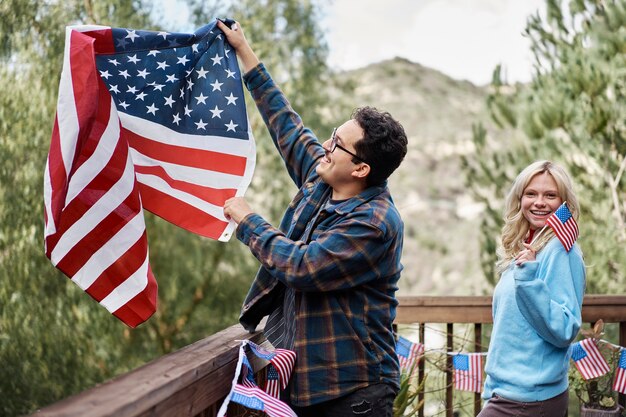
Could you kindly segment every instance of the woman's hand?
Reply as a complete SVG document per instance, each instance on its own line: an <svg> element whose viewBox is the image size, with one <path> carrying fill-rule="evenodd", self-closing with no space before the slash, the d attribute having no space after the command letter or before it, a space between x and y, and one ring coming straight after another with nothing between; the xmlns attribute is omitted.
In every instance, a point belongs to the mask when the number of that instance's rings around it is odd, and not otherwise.
<svg viewBox="0 0 626 417"><path fill-rule="evenodd" d="M530 244L523 243L524 249L518 253L518 254L515 258L515 262L517 266L521 266L522 265L526 262L535 261L536 257L536 252L532 247Z"/></svg>

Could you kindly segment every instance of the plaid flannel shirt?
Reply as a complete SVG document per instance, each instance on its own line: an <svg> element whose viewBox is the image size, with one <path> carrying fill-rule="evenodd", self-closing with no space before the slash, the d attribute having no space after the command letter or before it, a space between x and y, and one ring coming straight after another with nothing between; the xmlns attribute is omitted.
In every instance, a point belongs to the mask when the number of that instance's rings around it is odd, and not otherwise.
<svg viewBox="0 0 626 417"><path fill-rule="evenodd" d="M296 324L295 349L297 357L290 384L290 400L293 405L302 407L328 401L375 383L385 382L399 389L399 367L392 328L398 302L395 296L402 266L400 261L403 239L403 223L394 205L386 184L368 188L358 195L339 204L322 209L308 243L301 240L305 228L326 200L331 188L318 177L315 168L324 152L320 142L303 123L261 63L244 75L244 80L299 191L287 209L279 228L275 228L257 214L251 214L241 221L237 229L237 236L262 264L243 304L240 321L247 330L253 331L262 318L281 305L285 286L296 289Z"/></svg>

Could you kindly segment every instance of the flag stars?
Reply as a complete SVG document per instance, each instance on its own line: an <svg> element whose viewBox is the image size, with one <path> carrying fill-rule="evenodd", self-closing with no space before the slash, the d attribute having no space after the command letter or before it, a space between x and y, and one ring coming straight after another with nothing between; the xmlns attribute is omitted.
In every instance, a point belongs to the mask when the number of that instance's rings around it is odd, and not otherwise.
<svg viewBox="0 0 626 417"><path fill-rule="evenodd" d="M205 104L206 104L206 100L208 97L209 96L204 96L202 92L201 93L201 94L195 98L197 101L197 103L195 104L199 105L200 103Z"/></svg>
<svg viewBox="0 0 626 417"><path fill-rule="evenodd" d="M128 79L130 76L127 70L122 70L124 71L119 71L119 76L121 76L125 78L126 79Z"/></svg>
<svg viewBox="0 0 626 417"><path fill-rule="evenodd" d="M130 105L128 104L124 101L123 101L118 104L126 110Z"/></svg>
<svg viewBox="0 0 626 417"><path fill-rule="evenodd" d="M213 88L212 92L217 91L221 91L221 85L222 87L223 83L221 83L217 80L215 80L215 82L210 84Z"/></svg>
<svg viewBox="0 0 626 417"><path fill-rule="evenodd" d="M227 78L231 78L235 79L235 72L230 70L230 69L226 68L228 69L225 69L225 70L227 74Z"/></svg>
<svg viewBox="0 0 626 417"><path fill-rule="evenodd" d="M212 114L212 118L214 118L216 117L221 119L221 114L223 111L224 110L220 110L216 104L215 108L210 110L210 111Z"/></svg>
<svg viewBox="0 0 626 417"><path fill-rule="evenodd" d="M161 52L157 50L151 50L148 54L148 56L155 56Z"/></svg>
<svg viewBox="0 0 626 417"><path fill-rule="evenodd" d="M168 32L164 32L162 31L158 33L157 36L162 36L164 40L166 39L169 34Z"/></svg>
<svg viewBox="0 0 626 417"><path fill-rule="evenodd" d="M120 92L120 90L119 90L117 85L111 85L110 87L110 91L114 93L119 94Z"/></svg>
<svg viewBox="0 0 626 417"><path fill-rule="evenodd" d="M135 30L129 30L127 29L128 34L127 35L125 38L130 38L131 42L133 42L134 44L134 39L139 37L139 35L137 35Z"/></svg>
<svg viewBox="0 0 626 417"><path fill-rule="evenodd" d="M225 123L225 127L227 127L227 131L231 131L235 132L235 127L239 126L237 125L239 124L234 124L233 120L231 120L230 123L226 124Z"/></svg>
<svg viewBox="0 0 626 417"><path fill-rule="evenodd" d="M179 79L175 77L175 74L170 74L172 75L167 75L167 79L166 82L170 82L174 83Z"/></svg>
<svg viewBox="0 0 626 417"><path fill-rule="evenodd" d="M211 58L210 58L213 62L213 66L217 65L221 65L221 59L222 61L223 57L221 57L216 53L215 57Z"/></svg>
<svg viewBox="0 0 626 417"><path fill-rule="evenodd" d="M190 91L194 85L193 81L190 79L188 79L187 82L187 87Z"/></svg>
<svg viewBox="0 0 626 417"><path fill-rule="evenodd" d="M198 49L198 44L193 44L192 46L192 50L194 53L198 53L199 52Z"/></svg>
<svg viewBox="0 0 626 417"><path fill-rule="evenodd" d="M137 94L136 98L134 99L139 100L143 101L145 97L146 95L147 97L147 94L143 92L139 92L141 93Z"/></svg>
<svg viewBox="0 0 626 417"><path fill-rule="evenodd" d="M138 59L136 54L134 55L127 57L128 58L128 62L132 62L132 63L136 64L141 61Z"/></svg>
<svg viewBox="0 0 626 417"><path fill-rule="evenodd" d="M101 77L107 79L108 81L108 78L112 76L108 71L109 70L104 70L106 71L100 71L100 73Z"/></svg>
<svg viewBox="0 0 626 417"><path fill-rule="evenodd" d="M147 106L147 113L152 113L150 114L156 115L156 111L159 109L153 104L149 105L151 106Z"/></svg>
<svg viewBox="0 0 626 417"><path fill-rule="evenodd" d="M179 125L179 123L181 119L179 116L179 113L173 115L173 123L176 123L174 124Z"/></svg>
<svg viewBox="0 0 626 417"><path fill-rule="evenodd" d="M181 56L183 57L178 57L177 60L179 64L186 65L187 62L189 62L189 59L185 56Z"/></svg>
<svg viewBox="0 0 626 417"><path fill-rule="evenodd" d="M108 62L115 66L117 66L121 64L116 60L118 59L109 59Z"/></svg>
<svg viewBox="0 0 626 417"><path fill-rule="evenodd" d="M198 79L201 78L202 78L206 79L206 75L209 71L204 70L204 68L202 67L198 70L196 70L196 71L198 75Z"/></svg>
<svg viewBox="0 0 626 417"><path fill-rule="evenodd" d="M161 69L165 70L166 68L170 66L170 65L167 64L166 61L161 61L163 62L157 62L157 69Z"/></svg>
<svg viewBox="0 0 626 417"><path fill-rule="evenodd" d="M203 129L201 130L206 130L205 127L208 123L203 122L203 121L201 118L199 122L194 122L196 125L198 130Z"/></svg>
<svg viewBox="0 0 626 417"><path fill-rule="evenodd" d="M176 101L172 99L172 95L168 96L170 97L165 97L166 103L165 101L165 105L169 106L170 108L174 107L172 106L175 102Z"/></svg>
<svg viewBox="0 0 626 417"><path fill-rule="evenodd" d="M236 99L237 101L238 97L233 96L232 91L229 96L225 96L228 102L227 105L234 104L232 105L236 105Z"/></svg>
<svg viewBox="0 0 626 417"><path fill-rule="evenodd" d="M188 107L190 106L186 105L184 110L185 114L185 116L190 116L190 114L191 114L193 110Z"/></svg>
<svg viewBox="0 0 626 417"><path fill-rule="evenodd" d="M138 76L143 78L146 79L147 75L151 74L145 68L144 70L138 71Z"/></svg>
<svg viewBox="0 0 626 417"><path fill-rule="evenodd" d="M180 94L179 98L183 98L185 95L184 91L184 87L180 89Z"/></svg>
<svg viewBox="0 0 626 417"><path fill-rule="evenodd" d="M137 91L136 87L132 86L128 86L127 94L128 93L135 94L138 90Z"/></svg>

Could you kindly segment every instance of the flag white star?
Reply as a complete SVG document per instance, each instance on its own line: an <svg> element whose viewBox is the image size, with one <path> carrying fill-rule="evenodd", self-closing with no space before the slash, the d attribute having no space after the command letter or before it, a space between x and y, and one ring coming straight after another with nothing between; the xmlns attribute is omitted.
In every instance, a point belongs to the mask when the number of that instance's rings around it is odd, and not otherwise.
<svg viewBox="0 0 626 417"><path fill-rule="evenodd" d="M168 34L169 36L169 33L168 32L164 32L162 31L158 33L157 36L162 36L165 41L166 38Z"/></svg>
<svg viewBox="0 0 626 417"><path fill-rule="evenodd" d="M136 96L136 100L141 100L143 101L145 97L146 95L147 97L147 94L143 92L141 92Z"/></svg>
<svg viewBox="0 0 626 417"><path fill-rule="evenodd" d="M171 82L173 83L178 80L175 76L175 74L170 74L172 75L167 75L167 79L166 82Z"/></svg>
<svg viewBox="0 0 626 417"><path fill-rule="evenodd" d="M188 79L187 82L187 87L190 91L191 90L194 84L192 80L190 79Z"/></svg>
<svg viewBox="0 0 626 417"><path fill-rule="evenodd" d="M205 78L206 80L206 75L209 71L204 70L203 66L202 68L201 66L200 70L196 70L196 71L198 74L198 78Z"/></svg>
<svg viewBox="0 0 626 417"><path fill-rule="evenodd" d="M158 84L154 84L153 86L155 90L162 91L163 87L165 87L165 85Z"/></svg>
<svg viewBox="0 0 626 417"><path fill-rule="evenodd" d="M138 71L138 76L143 78L146 79L147 75L150 74L145 68L144 70L140 71Z"/></svg>
<svg viewBox="0 0 626 417"><path fill-rule="evenodd" d="M133 63L136 64L138 62L140 62L140 59L138 59L136 54L132 56L130 56L128 57L128 61Z"/></svg>
<svg viewBox="0 0 626 417"><path fill-rule="evenodd" d="M189 116L193 110L188 107L188 105L186 105L184 111L185 112L185 116Z"/></svg>
<svg viewBox="0 0 626 417"><path fill-rule="evenodd" d="M239 126L237 125L239 124L234 124L232 120L231 120L229 124L225 124L226 128L227 126L227 131L231 131L235 132L235 127Z"/></svg>
<svg viewBox="0 0 626 417"><path fill-rule="evenodd" d="M121 64L115 59L110 59L108 60L112 65L117 66Z"/></svg>
<svg viewBox="0 0 626 417"><path fill-rule="evenodd" d="M165 70L165 69L170 66L165 62L167 61L163 61L161 62L157 62L157 68Z"/></svg>
<svg viewBox="0 0 626 417"><path fill-rule="evenodd" d="M179 116L179 113L178 113L174 115L173 116L173 123L176 123L178 126L181 119Z"/></svg>
<svg viewBox="0 0 626 417"><path fill-rule="evenodd" d="M227 78L231 78L235 79L235 72L230 70L230 69L227 68L226 70L227 74Z"/></svg>
<svg viewBox="0 0 626 417"><path fill-rule="evenodd" d="M147 113L151 113L151 114L155 115L158 108L155 107L154 104L149 105L151 106L147 106Z"/></svg>
<svg viewBox="0 0 626 417"><path fill-rule="evenodd" d="M198 44L193 44L192 47L192 51L196 53L198 53Z"/></svg>
<svg viewBox="0 0 626 417"><path fill-rule="evenodd" d="M223 84L222 82L221 84L218 80L215 80L215 82L211 84L210 84L213 88L212 92L217 90L221 91L221 87Z"/></svg>
<svg viewBox="0 0 626 417"><path fill-rule="evenodd" d="M125 109L130 105L128 104L124 101L120 102L119 105Z"/></svg>
<svg viewBox="0 0 626 417"><path fill-rule="evenodd" d="M234 104L232 105L236 105L236 99L237 101L238 97L233 96L232 91L229 96L225 96L225 97L228 101L227 105Z"/></svg>
<svg viewBox="0 0 626 417"><path fill-rule="evenodd" d="M204 123L202 119L201 118L199 122L194 122L196 125L198 130L199 129L206 130L205 127L208 123Z"/></svg>
<svg viewBox="0 0 626 417"><path fill-rule="evenodd" d="M108 71L109 70L104 70L106 71L100 71L100 73L101 77L107 79L108 81L108 78L112 76Z"/></svg>
<svg viewBox="0 0 626 417"><path fill-rule="evenodd" d="M201 103L204 104L206 104L206 100L208 97L209 96L204 96L202 92L201 93L201 94L195 98L197 101L197 105Z"/></svg>
<svg viewBox="0 0 626 417"><path fill-rule="evenodd" d="M127 70L124 70L119 72L119 75L124 77L126 79L130 77L130 75L129 75Z"/></svg>
<svg viewBox="0 0 626 417"><path fill-rule="evenodd" d="M176 63L179 63L183 65L186 65L187 61L188 63L189 61L186 56L182 56L177 58L178 62Z"/></svg>
<svg viewBox="0 0 626 417"><path fill-rule="evenodd" d="M128 86L127 94L128 93L130 93L135 94L137 91L136 87L132 86Z"/></svg>
<svg viewBox="0 0 626 417"><path fill-rule="evenodd" d="M221 118L221 114L223 111L224 110L220 110L216 104L215 108L210 110L210 111L212 114L212 118L218 117L216 118Z"/></svg>
<svg viewBox="0 0 626 417"><path fill-rule="evenodd" d="M211 58L210 58L213 62L213 66L217 65L221 65L221 59L222 61L223 57L221 57L216 53L215 57Z"/></svg>
<svg viewBox="0 0 626 417"><path fill-rule="evenodd" d="M228 59L229 55L230 49L225 49L225 55Z"/></svg>
<svg viewBox="0 0 626 417"><path fill-rule="evenodd" d="M125 38L130 38L133 43L135 38L139 37L139 35L137 35L135 30L129 30L127 29L128 34L127 35Z"/></svg>
<svg viewBox="0 0 626 417"><path fill-rule="evenodd" d="M148 54L148 56L155 56L159 53L161 52L157 50L151 50Z"/></svg>
<svg viewBox="0 0 626 417"><path fill-rule="evenodd" d="M110 91L115 93L119 94L120 92L117 85L111 85L110 87Z"/></svg>
<svg viewBox="0 0 626 417"><path fill-rule="evenodd" d="M180 94L179 98L183 98L185 94L184 93L184 87L180 89Z"/></svg>
<svg viewBox="0 0 626 417"><path fill-rule="evenodd" d="M172 107L172 106L175 102L175 100L173 100L171 94L169 97L165 97L165 101L166 99L165 105L168 105L171 109Z"/></svg>

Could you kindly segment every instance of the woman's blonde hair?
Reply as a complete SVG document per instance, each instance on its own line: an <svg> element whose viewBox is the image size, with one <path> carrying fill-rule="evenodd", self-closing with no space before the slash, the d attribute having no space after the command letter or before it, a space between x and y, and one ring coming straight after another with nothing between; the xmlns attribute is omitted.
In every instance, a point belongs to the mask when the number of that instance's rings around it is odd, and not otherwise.
<svg viewBox="0 0 626 417"><path fill-rule="evenodd" d="M505 200L504 221L501 237L501 245L497 251L498 259L496 266L499 273L505 270L518 253L524 248L522 244L527 237L530 229L530 224L523 215L521 209L521 200L524 191L533 178L539 174L548 173L555 180L560 198L566 202L575 220L578 220L580 209L577 197L574 192L570 177L563 167L550 161L545 160L534 162L524 169L516 178ZM552 230L548 227L541 234L533 244L533 249L539 252L554 235Z"/></svg>

